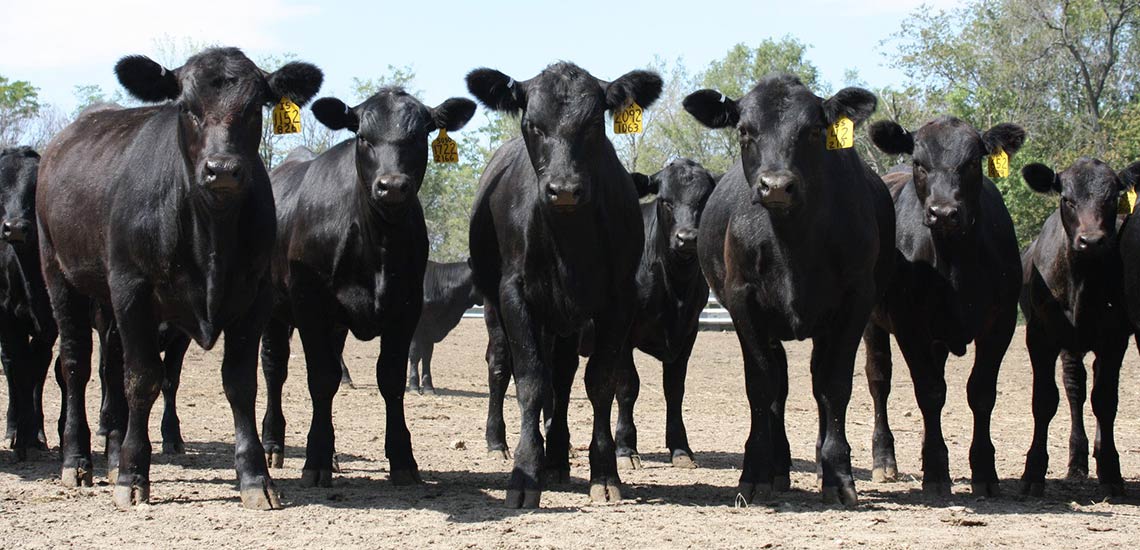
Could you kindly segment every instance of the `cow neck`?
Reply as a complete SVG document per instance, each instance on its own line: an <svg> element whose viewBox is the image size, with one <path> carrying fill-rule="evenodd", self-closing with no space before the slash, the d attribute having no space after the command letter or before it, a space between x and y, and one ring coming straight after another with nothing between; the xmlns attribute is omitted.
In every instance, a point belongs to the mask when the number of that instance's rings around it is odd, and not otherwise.
<svg viewBox="0 0 1140 550"><path fill-rule="evenodd" d="M226 299L225 283L230 265L239 248L241 213L251 191L247 191L247 195L223 210L212 208L200 194L192 194L187 207L181 209L181 236L178 250L188 251L199 270L205 284L206 306L209 318L200 321L204 323L215 322ZM179 262L180 258L172 258L172 262Z"/></svg>
<svg viewBox="0 0 1140 550"><path fill-rule="evenodd" d="M923 226L924 230L929 231L935 254L936 270L947 278L952 288L957 291L967 288L981 289L987 287L987 282L978 280L981 274L979 254L985 247L984 243L979 242L979 233L977 229L982 220L978 219L966 231L960 234L951 236L938 234Z"/></svg>
<svg viewBox="0 0 1140 550"><path fill-rule="evenodd" d="M1068 234L1061 228L1060 235L1064 238L1052 240L1061 243L1058 268L1064 269L1070 279L1067 298L1069 303L1065 313L1075 326L1090 314L1099 315L1113 299L1112 289L1118 289L1121 284L1120 278L1121 268L1113 259L1118 257L1112 253L1116 249L1117 241L1116 235L1105 245L1106 251L1097 255L1079 255L1074 253L1069 243Z"/></svg>
<svg viewBox="0 0 1140 550"><path fill-rule="evenodd" d="M826 239L827 230L831 227L831 219L837 206L834 193L830 189L836 185L825 173L823 185L817 186L806 185L803 199L794 212L780 215L775 214L759 203L752 203L751 207L766 210L773 229L784 243L808 243L820 239ZM798 250L802 250L806 254L813 255L817 254L815 246L794 246L785 248L793 254ZM755 192L749 184L749 197L753 196ZM822 187L822 189L812 189L815 187Z"/></svg>
<svg viewBox="0 0 1140 550"><path fill-rule="evenodd" d="M372 199L370 191L361 178L357 174L355 188L356 200L352 201L354 205L356 222L359 226L364 245L369 248L380 246L385 236L391 232L389 228L400 223L387 220L379 208ZM409 205L405 204L404 209L410 209ZM414 200L408 197L407 201Z"/></svg>

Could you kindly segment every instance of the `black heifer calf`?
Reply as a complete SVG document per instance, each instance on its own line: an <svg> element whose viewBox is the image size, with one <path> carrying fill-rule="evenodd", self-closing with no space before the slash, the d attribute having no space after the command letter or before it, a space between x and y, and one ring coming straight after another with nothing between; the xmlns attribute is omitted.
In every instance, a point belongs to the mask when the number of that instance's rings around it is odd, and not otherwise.
<svg viewBox="0 0 1140 550"><path fill-rule="evenodd" d="M1125 184L1131 186L1140 174L1140 163L1133 163L1118 176L1109 166L1096 159L1081 158L1060 174L1041 164L1026 165L1021 172L1028 186L1040 193L1058 193L1061 198L1059 208L1047 219L1040 234L1022 254L1024 278L1020 301L1026 321L1026 340L1033 371L1032 409L1034 420L1034 434L1022 479L1022 493L1042 496L1048 463L1047 442L1049 424L1060 403L1054 374L1059 354L1062 358L1064 383L1071 411L1068 477L1083 480L1088 474L1088 439L1082 422L1086 388L1083 358L1088 351L1094 354L1091 402L1097 425L1094 452L1099 483L1108 495L1123 494L1119 457L1114 440L1114 422L1117 410L1119 374L1130 330L1124 306L1122 268L1117 239L1117 203Z"/></svg>
<svg viewBox="0 0 1140 550"><path fill-rule="evenodd" d="M49 299L40 268L38 238L36 226L35 199L39 155L29 147L0 150L0 237L4 242L0 247L0 357L7 380L9 398L6 435L19 460L26 459L29 448L47 449L41 395L51 361L53 348L57 335L56 323L52 317Z"/></svg>
<svg viewBox="0 0 1140 550"><path fill-rule="evenodd" d="M998 188L982 174L984 157L1000 148L1011 156L1021 147L1026 135L1020 127L1002 123L981 134L967 123L952 117L943 117L926 124L912 134L894 122L882 121L871 126L871 139L884 153L912 156L912 168L884 176L893 197L897 220L895 272L888 292L876 308L863 336L866 347L866 373L875 408L872 475L875 481L893 481L897 475L894 442L887 420L887 400L891 384L892 368L889 335L894 334L911 373L916 399L923 416L924 432L922 449L923 491L947 496L951 489L947 449L941 431L941 413L946 399L945 364L949 352L961 357L972 341L976 348L974 365L966 390L975 425L970 455L973 493L994 496L999 490L990 431L990 419L996 398L998 370L1015 328L1017 298L1021 274L1014 226Z"/></svg>
<svg viewBox="0 0 1140 550"><path fill-rule="evenodd" d="M507 491L507 507L538 507L544 475L558 481L569 478L568 400L578 361L579 333L590 325L597 329L584 379L595 416L590 448L591 498L601 502L621 499L610 415L615 393L614 371L620 363L635 308L637 266L643 242L636 189L605 134L605 111L618 112L634 102L646 108L657 99L663 82L656 74L635 70L612 82L601 81L571 63L556 63L528 81L517 81L498 71L478 68L466 77L470 92L490 109L521 114L522 136L500 147L482 175L472 214L470 233L471 262L477 287L486 298L491 386L488 421L488 445L495 451L506 453L501 408L507 381L513 370L522 414L520 439ZM547 395L553 403L545 450L539 424L539 412Z"/></svg>
<svg viewBox="0 0 1140 550"><path fill-rule="evenodd" d="M697 334L700 314L708 301L709 290L696 256L698 230L703 209L716 184L716 178L697 163L687 159L676 159L652 176L632 174L641 192L654 193L657 198L641 205L645 242L637 275L637 305L630 336L631 346L624 347L622 358L626 367L619 370L617 386L618 416L616 431L618 467L634 469L640 467L633 411L639 391L640 381L633 360L632 347L637 348L662 362L663 385L666 402L666 443L674 466L691 468L695 466L682 417L682 406L688 362Z"/></svg>
<svg viewBox="0 0 1140 550"><path fill-rule="evenodd" d="M348 129L356 135L314 158L306 150L292 155L271 174L278 211L278 237L271 270L276 293L274 312L263 337L262 362L269 398L263 424L263 436L270 464L281 466L285 423L281 407L281 391L287 372L290 339L294 326L301 334L313 411L301 481L304 486L330 486L334 462L334 432L332 422L332 401L341 379L341 355L346 331L363 340L381 339L376 368L377 384L385 402L385 453L390 463L390 479L398 485L421 481L403 411L404 379L410 342L420 315L428 243L423 212L417 196L427 167L428 134L438 129L459 130L473 116L476 104L468 99L453 98L432 109L399 88L384 88L359 105L351 108L335 98L322 98L312 105L315 117L331 129Z"/></svg>
<svg viewBox="0 0 1140 550"><path fill-rule="evenodd" d="M854 357L872 308L886 288L893 259L894 215L886 188L853 149L826 150L826 129L842 117L861 124L875 110L876 98L864 89L846 88L827 100L818 97L792 75L767 76L738 101L710 89L689 94L682 105L699 121L712 128L735 127L740 134L741 159L721 178L706 207L698 238L698 258L711 287L731 315L743 351L747 393L751 409L751 431L747 440L739 493L747 500L767 498L773 488L784 491L789 487L790 453L784 426L784 404L788 393L787 360L781 341L813 338L811 373L819 417L819 431L816 448L824 500L857 503L844 420L851 392Z"/></svg>
<svg viewBox="0 0 1140 550"><path fill-rule="evenodd" d="M420 317L409 351L408 388L417 392L431 394L435 393L431 372L431 362L435 344L441 342L451 330L455 328L468 308L481 303L483 298L474 285L471 269L467 262L443 263L428 261L424 278L424 299Z"/></svg>
<svg viewBox="0 0 1140 550"><path fill-rule="evenodd" d="M191 57L183 66L171 71L142 56L123 57L115 68L119 80L137 99L161 105L86 112L54 138L44 152L36 198L42 266L60 336L61 376L66 386L62 476L64 486L91 485L93 468L84 394L91 372L92 307L110 308L120 337L124 367L124 386L112 383L107 391L121 392L129 411L120 452L109 456L114 503L121 508L147 502L150 490L151 445L146 421L164 381L158 334L161 322L168 322L209 350L225 334L221 376L235 423L235 464L243 506L259 509L279 508L279 495L269 476L254 422L258 341L272 304L269 270L276 223L270 181L258 154L264 109L285 97L301 105L319 90L322 73L310 64L289 63L271 74L261 70L236 48L213 48ZM112 437L123 432L122 425L108 427Z"/></svg>

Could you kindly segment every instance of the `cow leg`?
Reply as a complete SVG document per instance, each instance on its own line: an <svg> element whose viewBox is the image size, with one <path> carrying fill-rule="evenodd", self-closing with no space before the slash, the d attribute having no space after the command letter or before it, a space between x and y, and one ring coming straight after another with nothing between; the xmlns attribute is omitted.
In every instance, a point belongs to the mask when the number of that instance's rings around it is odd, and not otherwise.
<svg viewBox="0 0 1140 550"><path fill-rule="evenodd" d="M1032 442L1026 457L1026 463L1021 482L1021 493L1036 496L1043 496L1044 484L1049 459L1047 449L1048 426L1056 412L1059 402L1059 396L1055 380L1055 366L1060 349L1055 340L1045 333L1042 327L1031 321L1026 328L1026 342L1030 357L1033 374L1032 405L1032 412L1034 419L1034 430Z"/></svg>
<svg viewBox="0 0 1140 550"><path fill-rule="evenodd" d="M552 364L550 410L547 414L546 451L544 470L544 484L568 483L570 475L570 437L568 425L568 407L573 381L578 367L577 338L568 338L560 337L555 339L549 363Z"/></svg>
<svg viewBox="0 0 1140 550"><path fill-rule="evenodd" d="M61 437L61 453L62 457L61 482L65 487L92 486L93 464L90 439L91 435L86 415L85 391L91 375L92 329L90 300L75 289L66 280L49 254L45 253L44 272L55 318L59 329L60 339L59 375L64 389L64 405L60 415L65 417Z"/></svg>
<svg viewBox="0 0 1140 550"><path fill-rule="evenodd" d="M692 468L696 467L693 453L689 445L686 428L683 421L682 413L688 362L692 347L691 343L684 353L674 359L663 363L662 379L666 408L666 445L670 452L672 465L679 468Z"/></svg>
<svg viewBox="0 0 1140 550"><path fill-rule="evenodd" d="M436 392L433 383L431 372L431 364L435 345L429 342L423 345L422 360L422 367L421 380L423 393L434 396Z"/></svg>
<svg viewBox="0 0 1140 550"><path fill-rule="evenodd" d="M639 394L640 381L633 358L632 348L626 345L623 349L616 368L616 394L618 406L618 417L616 427L616 448L617 464L619 469L638 469L642 466L637 447L637 432L633 417L635 404Z"/></svg>
<svg viewBox="0 0 1140 550"><path fill-rule="evenodd" d="M863 339L866 351L865 372L874 408L874 428L872 444L873 462L872 481L878 483L896 481L898 473L895 452L894 437L889 425L887 401L890 393L893 367L892 362L889 335L887 331L869 321L864 332Z"/></svg>
<svg viewBox="0 0 1140 550"><path fill-rule="evenodd" d="M771 498L774 479L773 448L770 416L774 414L777 395L771 372L775 362L770 357L770 342L768 334L754 325L750 296L730 296L722 302L730 313L743 355L746 391L751 415L749 436L746 441L743 464L736 497L743 498L747 503Z"/></svg>
<svg viewBox="0 0 1140 550"><path fill-rule="evenodd" d="M267 389L266 409L263 417L262 428L262 441L266 454L266 462L269 468L282 468L284 459L286 422L282 408L282 390L288 375L288 365L293 326L273 315L266 324L261 343L261 363Z"/></svg>
<svg viewBox="0 0 1140 550"><path fill-rule="evenodd" d="M988 326L984 327L975 342L975 363L967 383L967 399L973 415L973 433L969 456L972 473L971 485L973 494L977 496L998 496L1000 492L995 460L995 450L991 435L991 421L997 395L997 383L1000 366L1013 335L1016 325L1016 307L1012 305L1008 309L998 314Z"/></svg>
<svg viewBox="0 0 1140 550"><path fill-rule="evenodd" d="M1082 480L1087 478L1089 470L1088 461L1088 449L1089 443L1083 420L1083 410L1086 399L1086 382L1087 376L1083 360L1084 354L1062 350L1060 355L1062 367L1062 376L1070 411L1069 458L1067 476L1069 480Z"/></svg>
<svg viewBox="0 0 1140 550"><path fill-rule="evenodd" d="M379 390L385 401L385 454L389 461L390 480L396 485L408 485L422 482L413 453L410 433L407 427L404 410L404 400L405 388L404 379L410 346L418 320L421 307L416 303L412 314L391 324L381 335L381 350L376 369Z"/></svg>
<svg viewBox="0 0 1140 550"><path fill-rule="evenodd" d="M407 389L412 392L422 395L423 391L420 382L420 371L419 366L422 360L422 343L414 338L409 349L409 358L407 382Z"/></svg>
<svg viewBox="0 0 1140 550"><path fill-rule="evenodd" d="M336 330L334 338L341 373L340 384L351 388L355 388L349 371L343 357L343 353L348 335L348 328L341 328Z"/></svg>
<svg viewBox="0 0 1140 550"><path fill-rule="evenodd" d="M34 397L34 378L31 364L31 352L27 336L5 319L0 319L0 359L7 375L9 394L10 422L14 423L14 430L10 437L10 443L15 453L17 460L22 461L27 459L28 450L35 438L33 401Z"/></svg>
<svg viewBox="0 0 1140 550"><path fill-rule="evenodd" d="M613 503L621 500L620 479L617 468L616 449L610 419L616 392L616 379L623 356L632 354L628 337L633 318L633 303L621 304L619 296L624 296L628 300L637 293L635 288L624 288L611 298L617 305L614 310L595 319L595 349L586 365L585 384L594 413L593 432L589 452L591 475L590 495L592 501Z"/></svg>
<svg viewBox="0 0 1140 550"><path fill-rule="evenodd" d="M2 361L3 365L3 370L8 388L9 399L6 411L6 437L10 445L14 445L16 435L18 420L17 401L12 397L16 394L13 386L14 378L8 361ZM3 349L0 347L0 358L3 358Z"/></svg>
<svg viewBox="0 0 1140 550"><path fill-rule="evenodd" d="M922 451L923 491L929 495L950 496L952 484L949 474L948 453L941 429L941 413L946 401L946 385L944 372L948 351L944 346L935 347L929 338L912 334L909 330L899 330L896 336L900 349L909 368L914 386L914 394L923 418L924 425Z"/></svg>
<svg viewBox="0 0 1140 550"><path fill-rule="evenodd" d="M789 392L788 368L785 350L781 342L772 341L769 348L770 376L773 382L775 391L775 399L772 405L772 414L768 416L772 443L772 455L773 489L780 492L790 490L790 471L791 467L790 444L786 435L785 422L785 414L786 402Z"/></svg>
<svg viewBox="0 0 1140 550"><path fill-rule="evenodd" d="M335 441L334 428L332 422L332 402L339 385L340 375L333 328L326 322L310 319L298 328L303 346L306 360L307 383L312 403L312 417L307 439L306 458L302 471L301 484L306 487L331 487Z"/></svg>
<svg viewBox="0 0 1140 550"><path fill-rule="evenodd" d="M851 467L850 448L845 431L845 422L847 409L851 395L855 355L871 309L871 300L865 304L857 303L851 304L847 317L828 334L814 338L811 365L813 388L819 408L825 413L824 438L819 447L819 456L822 467L822 495L825 502L835 502L854 507L858 502Z"/></svg>
<svg viewBox="0 0 1140 550"><path fill-rule="evenodd" d="M110 322L102 327L98 332L100 336L100 366L102 370L103 388L103 401L100 413L100 425L105 428L105 456L107 460L108 477L111 484L115 486L120 472L119 466L121 455L121 450L129 423L129 404L125 386L124 349L121 332L116 323ZM113 319L111 312L107 310L105 319Z"/></svg>
<svg viewBox="0 0 1140 550"><path fill-rule="evenodd" d="M514 456L514 464L507 488L505 504L508 508L539 508L542 489L540 469L544 467L544 443L540 428L540 414L550 381L547 366L543 364L540 352L548 344L550 337L532 316L524 300L520 281L511 276L500 283L500 298L498 315L502 322L503 334L499 336L507 341L510 347L509 360L515 378L517 398L520 406L520 437Z"/></svg>
<svg viewBox="0 0 1140 550"><path fill-rule="evenodd" d="M279 494L270 476L265 458L266 452L257 435L255 404L257 393L257 364L259 339L264 334L271 310L272 296L268 284L263 284L257 297L245 316L224 329L224 355L222 365L222 383L228 401L230 405L235 427L235 463L242 505L248 509L267 510L281 507Z"/></svg>
<svg viewBox="0 0 1140 550"><path fill-rule="evenodd" d="M1124 486L1121 474L1119 457L1114 438L1114 423L1117 412L1119 387L1119 374L1124 353L1127 346L1127 338L1121 338L1118 342L1103 342L1093 362L1093 384L1091 394L1092 409L1097 421L1094 445L1094 456L1096 460L1098 481L1103 492L1110 496L1119 496L1124 494Z"/></svg>
<svg viewBox="0 0 1140 550"><path fill-rule="evenodd" d="M57 335L53 332L49 334L42 334L31 337L31 363L34 388L32 399L34 414L33 420L36 431L36 438L33 444L36 448L44 451L48 450L47 440L44 428L45 418L43 407L43 391L48 371L51 368L53 349Z"/></svg>
<svg viewBox="0 0 1140 550"><path fill-rule="evenodd" d="M168 330L170 334L163 353L164 373L162 392L164 403L164 410L161 423L161 432L163 440L162 449L163 454L183 454L185 450L185 445L180 428L180 420L177 414L176 401L185 354L189 344L189 337L171 326Z"/></svg>
<svg viewBox="0 0 1140 550"><path fill-rule="evenodd" d="M113 501L122 510L148 502L150 490L149 474L152 452L148 423L151 410L161 390L163 370L158 343L158 321L154 315L154 307L149 299L150 291L144 284L129 279L119 280L112 279L112 288L122 289L113 297L118 334L109 332L104 349L122 348L122 353L107 352L107 369L108 401L117 399L116 380L123 380L127 407L129 412L115 476L112 447L118 428L118 417L109 418L108 451L110 477L114 480ZM123 373L116 374L116 359L122 358ZM111 412L119 407L111 404Z"/></svg>
<svg viewBox="0 0 1140 550"><path fill-rule="evenodd" d="M503 415L504 399L512 374L509 345L496 308L488 302L485 306L485 321L488 331L488 345L486 355L488 371L489 397L485 436L489 456L509 460L511 456L505 434L506 430Z"/></svg>

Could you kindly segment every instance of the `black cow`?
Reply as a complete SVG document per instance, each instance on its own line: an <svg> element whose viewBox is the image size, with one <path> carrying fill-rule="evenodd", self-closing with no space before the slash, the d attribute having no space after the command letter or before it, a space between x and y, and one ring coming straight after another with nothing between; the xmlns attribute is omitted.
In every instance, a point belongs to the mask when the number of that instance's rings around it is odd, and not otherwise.
<svg viewBox="0 0 1140 550"><path fill-rule="evenodd" d="M431 109L400 88L383 88L359 105L351 108L336 98L321 98L311 108L317 119L333 130L346 129L356 134L315 158L305 150L291 156L271 173L278 210L278 237L271 269L276 293L274 313L263 336L262 363L269 394L262 432L270 464L280 467L285 421L281 409L281 389L288 370L289 342L294 327L301 333L313 409L302 479L302 485L330 487L335 452L331 405L341 380L341 357L346 329L362 340L382 339L376 366L377 384L386 404L385 453L390 463L390 477L394 484L421 482L403 412L404 378L410 343L420 315L428 247L425 220L417 195L427 167L428 134L438 129L457 131L473 116L476 106L468 99L452 98Z"/></svg>
<svg viewBox="0 0 1140 550"><path fill-rule="evenodd" d="M408 388L417 392L431 394L435 393L430 369L434 345L442 341L451 330L455 328L468 308L483 302L483 298L474 285L471 269L467 262L443 263L428 261L424 279L424 299L420 317L409 351ZM422 360L422 373L419 367Z"/></svg>
<svg viewBox="0 0 1140 550"><path fill-rule="evenodd" d="M599 79L572 63L551 64L531 80L518 81L494 69L478 69L467 75L468 90L490 109L521 115L521 136L500 147L483 173L473 209L470 231L471 263L477 288L485 295L490 340L488 349L491 387L488 421L488 443L492 450L506 454L501 412L503 395L513 370L522 415L520 438L505 500L508 507L538 507L545 475L558 482L569 479L568 399L578 362L579 333L592 326L596 335L582 350L590 354L584 381L594 412L594 429L590 447L591 499L612 502L621 498L610 416L615 390L614 370L619 366L635 309L636 273L643 240L637 191L605 133L605 111L619 112L634 102L646 108L658 98L663 83L658 75L635 70L610 83ZM545 451L539 424L539 412L547 395L552 404Z"/></svg>
<svg viewBox="0 0 1140 550"><path fill-rule="evenodd" d="M1024 280L1019 301L1026 320L1026 340L1033 371L1032 411L1034 418L1034 434L1022 479L1022 493L1042 496L1048 463L1047 445L1048 427L1057 410L1059 398L1054 376L1058 355L1062 357L1064 383L1071 412L1068 477L1081 480L1088 476L1088 439L1082 422L1087 380L1082 358L1090 351L1095 355L1091 399L1097 425L1094 452L1099 483L1107 495L1123 494L1123 483L1113 430L1117 410L1119 374L1131 330L1124 306L1122 268L1117 237L1117 206L1120 193L1140 176L1140 162L1131 165L1118 175L1105 162L1083 157L1059 174L1043 164L1029 164L1022 169L1022 177L1035 192L1060 194L1060 207L1048 217L1040 234L1022 254Z"/></svg>
<svg viewBox="0 0 1140 550"><path fill-rule="evenodd" d="M730 313L744 354L747 396L751 407L751 431L747 440L739 494L749 501L788 488L791 463L783 416L788 389L787 360L781 341L813 338L811 368L814 395L819 409L819 432L816 446L824 499L854 505L857 501L845 431L845 415L851 392L854 357L871 311L889 281L894 235L894 215L885 186L853 149L826 150L826 129L844 115L857 125L871 115L877 104L874 94L858 88L845 88L829 99L818 98L793 75L766 76L745 96L737 101L713 90L701 90L686 97L682 106L698 120L710 128L735 127L740 135L741 159L721 178L706 207L697 243L701 267L718 299Z"/></svg>
<svg viewBox="0 0 1140 550"><path fill-rule="evenodd" d="M949 352L962 357L971 341L976 345L975 362L966 390L975 423L970 453L973 493L991 496L999 492L989 420L995 403L998 371L1014 331L1021 274L1015 229L998 188L982 174L984 157L999 147L1012 156L1024 142L1025 132L1014 124L999 124L982 134L958 118L940 117L912 133L890 120L872 124L870 135L875 145L888 154L912 156L912 166L884 176L894 200L897 220L895 272L888 292L876 307L863 338L867 349L865 369L875 409L872 476L875 481L893 481L897 475L894 442L887 420L887 405L892 373L889 334L894 334L911 373L915 395L924 420L922 455L924 492L949 496L951 488L947 450L941 431L941 412L946 400L945 364Z"/></svg>
<svg viewBox="0 0 1140 550"><path fill-rule="evenodd" d="M631 346L624 347L622 359L626 368L620 370L617 386L618 417L616 431L618 467L634 469L640 467L633 411L640 384L632 353L633 346L661 361L663 368L663 386L666 402L666 443L673 466L690 468L695 466L682 417L682 406L688 361L697 335L700 314L708 301L709 289L697 259L697 237L702 211L718 179L697 163L687 159L676 159L651 176L632 174L641 192L656 194L656 198L641 205L645 241L637 275L637 307L630 335Z"/></svg>
<svg viewBox="0 0 1140 550"><path fill-rule="evenodd" d="M19 460L26 459L28 450L33 448L47 450L42 403L43 387L51 361L57 330L40 267L35 207L36 180L40 157L32 148L20 147L0 150L0 238L6 243L0 246L0 357L7 380L9 400L7 415L7 437Z"/></svg>
<svg viewBox="0 0 1140 550"><path fill-rule="evenodd" d="M323 75L313 64L289 63L271 74L260 69L236 48L211 48L192 57L180 68L169 70L142 55L122 58L114 68L121 84L139 100L161 105L86 113L62 131L44 150L36 199L43 270L60 334L61 371L66 385L62 479L65 487L91 483L93 470L83 392L91 374L92 308L97 305L112 310L122 347L125 377L108 370L109 392L123 392L130 418L115 418L109 429L110 445L122 437L121 452L108 454L115 504L124 508L149 500L151 448L146 420L164 381L158 334L160 324L167 321L209 350L225 333L221 380L236 423L235 462L243 506L259 509L279 508L279 495L269 476L254 422L257 344L272 303L269 270L275 230L274 202L268 176L258 155L264 108L286 97L301 105L318 91Z"/></svg>

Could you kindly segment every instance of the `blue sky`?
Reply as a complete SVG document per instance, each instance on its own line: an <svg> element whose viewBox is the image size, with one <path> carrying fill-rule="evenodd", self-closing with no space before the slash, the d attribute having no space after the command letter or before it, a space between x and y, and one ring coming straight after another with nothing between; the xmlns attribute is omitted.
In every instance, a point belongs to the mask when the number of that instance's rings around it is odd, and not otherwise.
<svg viewBox="0 0 1140 550"><path fill-rule="evenodd" d="M6 6L0 24L0 76L33 82L44 100L68 112L75 107L74 85L97 84L109 92L120 89L111 71L119 56L134 53L156 55L156 40L179 43L186 38L242 47L251 58L288 52L320 66L327 76L321 95L339 94L349 100L351 78L385 75L388 66L412 66L423 101L434 104L454 95L467 95L462 76L475 67L490 66L520 79L529 78L555 59L574 61L600 78L612 79L629 70L646 66L656 54L670 61L680 57L691 70L699 70L740 41L752 45L767 37L793 36L810 45L809 58L821 69L824 81L841 85L845 70L855 68L870 86L902 83L903 75L887 66L879 43L898 29L903 19L924 3L919 0L872 0L859 2L838 0L669 2L601 1L524 2L515 0L470 2L430 1L195 0L188 2L157 2L149 0L64 1L43 0ZM927 0L925 9L952 8L952 0Z"/></svg>

